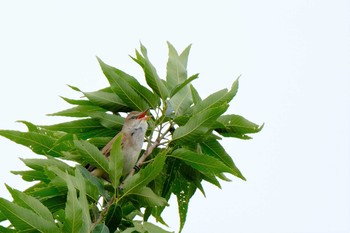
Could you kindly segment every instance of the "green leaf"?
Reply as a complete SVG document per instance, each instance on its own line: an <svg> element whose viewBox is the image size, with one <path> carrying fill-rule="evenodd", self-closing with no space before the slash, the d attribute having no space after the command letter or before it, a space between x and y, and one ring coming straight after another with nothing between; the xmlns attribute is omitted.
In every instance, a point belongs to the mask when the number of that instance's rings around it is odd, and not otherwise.
<svg viewBox="0 0 350 233"><path fill-rule="evenodd" d="M211 156L203 154L199 154L189 150L182 148L178 149L177 149L170 155L168 156L174 157L183 161L187 164L199 171L205 174L207 173L212 174L216 174L224 172L228 172L229 173L234 174L233 170L227 166L219 160Z"/></svg>
<svg viewBox="0 0 350 233"><path fill-rule="evenodd" d="M195 105L201 102L202 100L197 91L193 86L193 85L190 84L190 88L193 101L193 102Z"/></svg>
<svg viewBox="0 0 350 233"><path fill-rule="evenodd" d="M16 229L18 231L29 231L27 232L33 231L58 233L60 232L55 223L47 220L33 212L33 211L10 202L0 197L0 210L8 219L11 223Z"/></svg>
<svg viewBox="0 0 350 233"><path fill-rule="evenodd" d="M146 79L147 84L149 85L156 94L164 100L168 97L169 93L169 92L163 81L159 77L154 66L151 63L148 57L147 53L147 49L141 44L140 47L142 48L140 48L142 55L140 54L136 51L136 59L133 60L137 61L139 65L140 64L144 71Z"/></svg>
<svg viewBox="0 0 350 233"><path fill-rule="evenodd" d="M0 135L9 139L17 143L25 146L29 148L35 153L43 155L52 155L50 156L58 157L62 156L62 151L66 151L70 148L63 144L56 144L56 139L46 135L34 132L24 132L9 130L0 130Z"/></svg>
<svg viewBox="0 0 350 233"><path fill-rule="evenodd" d="M240 171L236 166L232 159L227 153L220 143L215 139L209 139L209 140L202 142L201 145L203 153L210 155L217 158L226 165L232 169L234 175L244 180L246 180L245 178Z"/></svg>
<svg viewBox="0 0 350 233"><path fill-rule="evenodd" d="M259 127L260 126L250 121L239 115L231 114L229 115L225 115L221 116L216 120L224 126L224 128L222 127L215 129L215 130L223 136L228 137L236 137L244 139L250 139L250 137L244 134L253 133L255 133L260 132L263 127L263 125Z"/></svg>
<svg viewBox="0 0 350 233"><path fill-rule="evenodd" d="M170 232L163 229L157 226L152 223L148 222L144 222L143 225L147 232L150 233L172 233L174 232Z"/></svg>
<svg viewBox="0 0 350 233"><path fill-rule="evenodd" d="M164 153L159 153L155 158L153 162L149 164L139 172L125 180L124 187L124 192L123 196L125 196L140 188L141 187L145 186L150 182L156 178L162 170L165 162L166 156L165 158Z"/></svg>
<svg viewBox="0 0 350 233"><path fill-rule="evenodd" d="M91 105L81 105L61 111L55 113L49 114L47 115L50 116L56 116L73 117L86 117L90 116L91 113L98 112L105 112L106 110L100 107Z"/></svg>
<svg viewBox="0 0 350 233"><path fill-rule="evenodd" d="M49 130L62 131L68 133L74 134L79 133L87 133L92 131L95 130L101 129L102 127L98 119L82 119L80 120L76 120L52 125L44 126L40 126L42 127Z"/></svg>
<svg viewBox="0 0 350 233"><path fill-rule="evenodd" d="M84 178L90 183L96 187L100 195L107 199L109 198L108 192L105 189L103 184L100 179L92 175L91 174L88 170L81 166L79 166L77 167Z"/></svg>
<svg viewBox="0 0 350 233"><path fill-rule="evenodd" d="M113 112L120 112L118 111L127 112L131 110L131 109L128 105L124 103L124 102L119 96L114 93L103 91L99 90L101 91L89 92L83 92L86 97L94 104L98 106Z"/></svg>
<svg viewBox="0 0 350 233"><path fill-rule="evenodd" d="M173 191L174 193L177 197L178 206L180 219L180 226L179 233L181 233L182 230L186 221L187 214L189 202L194 193L195 193L196 187L193 183L183 178L182 177L182 176L178 174L176 179L173 185Z"/></svg>
<svg viewBox="0 0 350 233"><path fill-rule="evenodd" d="M123 101L126 104L130 107L135 110L143 111L149 107L148 103L132 88L128 82L124 80L121 76L125 74L120 72L115 68L106 64L101 60L98 57L98 60L103 71L109 82L114 93L120 97Z"/></svg>
<svg viewBox="0 0 350 233"><path fill-rule="evenodd" d="M181 83L183 83L187 78L187 64L188 56L190 51L191 45L186 48L182 53L180 56L178 54L176 50L173 45L169 42L167 42L169 50L169 56L167 64L167 72L166 79L170 87L173 88Z"/></svg>
<svg viewBox="0 0 350 233"><path fill-rule="evenodd" d="M207 133L211 129L210 126L215 122L217 118L221 115L227 110L228 106L227 104L220 105L222 106L204 110L199 114L192 116L184 126L181 126L176 129L173 134L173 141L177 140L182 143L192 143L203 139L203 135Z"/></svg>
<svg viewBox="0 0 350 233"><path fill-rule="evenodd" d="M191 82L196 79L198 78L199 74L196 74L187 79L183 82L177 85L171 90L170 97L174 96L176 94Z"/></svg>
<svg viewBox="0 0 350 233"><path fill-rule="evenodd" d="M96 226L93 230L92 233L110 233L109 229L108 228L105 224L102 223L97 225Z"/></svg>
<svg viewBox="0 0 350 233"><path fill-rule="evenodd" d="M167 201L163 198L154 193L151 188L147 187L141 187L139 188L134 190L130 192L138 201L142 206L150 207L157 206L164 206L168 205Z"/></svg>
<svg viewBox="0 0 350 233"><path fill-rule="evenodd" d="M147 222L136 221L132 221L134 227L127 228L126 230L122 231L122 233L136 233L134 232L141 233L174 233L165 230L151 223Z"/></svg>
<svg viewBox="0 0 350 233"><path fill-rule="evenodd" d="M74 179L77 184L77 188L79 191L79 195L78 200L82 210L82 220L83 224L81 230L81 232L88 232L90 228L91 224L91 219L89 209L89 204L87 198L87 187L90 187L85 184L87 183L80 171L81 170L76 169L75 172L75 179ZM97 197L95 200L97 201Z"/></svg>
<svg viewBox="0 0 350 233"><path fill-rule="evenodd" d="M64 233L65 232L73 232L71 233L81 232L81 229L83 225L82 216L83 218L83 211L79 201L77 197L77 192L69 175L66 175L66 176L65 180L68 188L67 199L65 211L65 220L63 228Z"/></svg>
<svg viewBox="0 0 350 233"><path fill-rule="evenodd" d="M49 184L50 180L44 172L40 171L29 170L27 171L11 171L13 174L22 176L22 179L29 182L36 181L42 181Z"/></svg>
<svg viewBox="0 0 350 233"><path fill-rule="evenodd" d="M167 74L166 79L168 84L172 90L170 96L171 97L170 102L174 110L176 116L182 115L184 113L188 110L192 103L192 99L190 89L188 85L192 80L196 79L198 75L195 75L188 79L187 78L187 65L188 55L190 51L191 46L189 46L183 51L181 55L179 55L173 46L168 41L169 53L169 58L167 64Z"/></svg>
<svg viewBox="0 0 350 233"><path fill-rule="evenodd" d="M92 103L90 101L86 100L80 100L72 99L60 96L63 100L70 104L75 105L92 105Z"/></svg>
<svg viewBox="0 0 350 233"><path fill-rule="evenodd" d="M73 173L73 168L64 162L52 157L48 157L45 159L22 159L21 157L22 162L27 166L35 170L41 171L45 171L46 168L50 166L54 166L58 168L63 171L66 171L71 174Z"/></svg>
<svg viewBox="0 0 350 233"><path fill-rule="evenodd" d="M0 232L5 233L17 233L17 231L13 229L7 228L4 227L0 225Z"/></svg>
<svg viewBox="0 0 350 233"><path fill-rule="evenodd" d="M91 117L99 120L100 124L106 128L115 129L121 129L123 125L124 121L124 118L120 116L115 115L102 112L94 112L96 113L91 113L90 116Z"/></svg>
<svg viewBox="0 0 350 233"><path fill-rule="evenodd" d="M193 113L191 114L197 114L208 109L216 107L221 105L224 103L229 103L233 98L236 94L238 89L238 82L239 78L232 84L230 92L226 89L221 90L214 93L210 95L205 99L192 107L192 108L188 111Z"/></svg>
<svg viewBox="0 0 350 233"><path fill-rule="evenodd" d="M33 197L26 194L15 189L12 189L10 186L6 185L6 186L8 190L11 194L13 198L15 203L20 206L33 211L35 213L41 217L47 220L47 221L54 222L54 220L51 213L48 208L43 205L40 201Z"/></svg>
<svg viewBox="0 0 350 233"><path fill-rule="evenodd" d="M106 224L110 232L115 232L121 222L123 216L121 207L116 204L112 204L110 207L106 216L105 224Z"/></svg>
<svg viewBox="0 0 350 233"><path fill-rule="evenodd" d="M115 190L117 190L119 185L120 179L122 175L124 158L123 153L121 146L122 138L123 134L119 134L116 138L112 146L111 153L110 151L109 168L109 175L112 184Z"/></svg>
<svg viewBox="0 0 350 233"><path fill-rule="evenodd" d="M108 163L108 161L104 155L99 151L97 147L86 141L78 140L74 140L74 144L78 151L86 162L99 168L100 168L107 173L108 173L109 168Z"/></svg>

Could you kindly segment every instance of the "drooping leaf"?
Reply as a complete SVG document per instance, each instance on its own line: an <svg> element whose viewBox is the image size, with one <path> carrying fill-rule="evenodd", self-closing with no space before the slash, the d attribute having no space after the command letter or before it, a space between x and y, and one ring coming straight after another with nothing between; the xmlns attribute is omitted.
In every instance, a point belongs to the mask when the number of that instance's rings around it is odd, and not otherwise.
<svg viewBox="0 0 350 233"><path fill-rule="evenodd" d="M47 220L47 221L54 222L53 216L52 215L48 208L43 205L40 201L35 198L24 193L19 191L20 190L12 189L10 186L6 185L6 186L8 190L11 194L16 204L25 208L31 210L39 216Z"/></svg>
<svg viewBox="0 0 350 233"><path fill-rule="evenodd" d="M0 198L0 210L7 218L16 229L18 231L25 231L29 232L33 231L46 232L58 233L60 232L58 228L55 223L47 220L33 212L33 211L6 200L7 199Z"/></svg>
<svg viewBox="0 0 350 233"><path fill-rule="evenodd" d="M162 197L159 196L153 192L151 188L147 187L141 187L139 188L134 190L130 192L142 206L147 206L151 207L158 206L164 206L168 205L167 200Z"/></svg>
<svg viewBox="0 0 350 233"><path fill-rule="evenodd" d="M204 154L199 154L195 152L188 150L189 149L179 148L181 149L177 149L170 155L169 156L177 158L199 171L205 174L207 173L212 174L216 174L224 172L228 172L229 173L234 174L234 171L229 167L219 160L211 156Z"/></svg>
<svg viewBox="0 0 350 233"><path fill-rule="evenodd" d="M173 189L172 189L174 193L177 197L178 206L180 221L180 226L179 233L181 233L182 230L186 221L189 202L191 197L192 197L195 192L196 188L194 184L185 179L178 173L173 185Z"/></svg>
<svg viewBox="0 0 350 233"><path fill-rule="evenodd" d="M226 165L232 169L234 175L244 180L246 180L245 178L240 171L236 166L232 159L227 153L220 143L215 139L212 138L206 141L202 142L201 143L202 149L204 154L210 155L217 158Z"/></svg>
<svg viewBox="0 0 350 233"><path fill-rule="evenodd" d="M244 139L249 139L251 138L245 134L260 132L263 127L256 124L250 121L239 115L231 114L229 115L225 115L221 116L216 120L221 123L224 127L220 127L216 129L215 130L223 136L228 137L236 137Z"/></svg>
<svg viewBox="0 0 350 233"><path fill-rule="evenodd" d="M119 96L125 104L135 110L143 111L149 107L148 103L131 87L129 83L122 78L120 77L125 73L120 73L117 69L106 64L101 60L98 58L101 67L103 72L107 78L111 86L111 88L115 94Z"/></svg>
<svg viewBox="0 0 350 233"><path fill-rule="evenodd" d="M113 144L112 149L110 153L109 168L109 176L112 184L115 190L119 189L118 188L121 176L122 176L124 159L122 148L121 149L122 134L119 134Z"/></svg>
<svg viewBox="0 0 350 233"><path fill-rule="evenodd" d="M227 110L228 106L226 103L220 106L204 110L199 114L192 116L184 126L181 126L176 129L173 134L173 141L179 140L180 142L191 143L201 140L203 140L203 135L207 133L211 129L210 127L216 120L219 116Z"/></svg>

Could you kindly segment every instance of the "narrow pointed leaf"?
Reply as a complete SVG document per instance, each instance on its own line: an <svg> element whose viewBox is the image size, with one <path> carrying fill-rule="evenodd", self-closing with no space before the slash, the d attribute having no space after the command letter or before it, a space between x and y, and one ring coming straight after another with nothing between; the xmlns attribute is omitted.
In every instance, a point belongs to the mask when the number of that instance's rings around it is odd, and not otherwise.
<svg viewBox="0 0 350 233"><path fill-rule="evenodd" d="M60 232L58 228L54 222L49 221L34 213L33 211L8 201L0 197L0 210L7 218L15 228L19 231L33 231L58 233Z"/></svg>
<svg viewBox="0 0 350 233"><path fill-rule="evenodd" d="M229 115L224 115L219 117L217 121L221 123L224 127L225 128L221 127L216 129L215 130L223 136L232 137L237 137L245 139L249 139L250 137L244 134L255 133L260 132L263 127L256 124L250 121L239 115L231 114Z"/></svg>
<svg viewBox="0 0 350 233"><path fill-rule="evenodd" d="M27 209L31 210L38 215L43 218L53 223L55 222L51 213L46 206L43 205L40 201L35 198L17 190L10 187L6 185L6 186L8 190L11 194L13 198L15 203Z"/></svg>
<svg viewBox="0 0 350 233"><path fill-rule="evenodd" d="M90 228L91 224L91 219L89 209L89 204L87 198L88 194L89 195L88 191L90 191L86 188L91 187L86 184L89 184L84 178L79 169L75 169L75 175L74 179L77 185L77 189L79 190L79 195L78 199L80 206L82 210L82 220L83 224L81 228L81 232L88 232ZM95 200L97 201L97 198L101 196L97 195Z"/></svg>
<svg viewBox="0 0 350 233"><path fill-rule="evenodd" d="M129 194L135 190L146 185L157 177L162 170L165 162L166 156L165 158L164 154L160 153L155 158L153 162L149 164L143 169L125 181L124 190L124 196L128 195Z"/></svg>
<svg viewBox="0 0 350 233"><path fill-rule="evenodd" d="M115 68L108 65L98 58L98 60L104 73L108 80L114 93L120 97L123 101L126 104L130 107L135 110L143 111L149 107L148 103L142 98L140 96L130 85L130 84L119 76L121 75L117 73Z"/></svg>
<svg viewBox="0 0 350 233"><path fill-rule="evenodd" d="M187 64L188 56L190 51L191 45L186 48L179 57L178 53L174 47L170 42L167 42L169 50L169 56L167 64L167 74L166 79L170 87L173 88L181 83L183 83L187 78Z"/></svg>
<svg viewBox="0 0 350 233"><path fill-rule="evenodd" d="M22 176L22 179L29 182L36 181L42 181L49 184L50 180L44 172L40 171L29 170L27 171L11 171L13 174Z"/></svg>
<svg viewBox="0 0 350 233"><path fill-rule="evenodd" d="M205 174L207 173L216 174L224 172L228 172L229 173L234 174L234 171L226 165L219 160L211 156L204 154L199 154L192 151L185 149L181 148L176 150L170 155L169 156L177 158L199 171Z"/></svg>
<svg viewBox="0 0 350 233"><path fill-rule="evenodd" d="M119 96L114 93L103 91L99 90L101 91L89 92L84 92L84 95L94 104L98 106L113 112L117 112L122 111L126 112L131 110L131 108L127 106L127 105Z"/></svg>
<svg viewBox="0 0 350 233"><path fill-rule="evenodd" d="M176 94L187 85L194 80L198 78L199 74L196 74L187 79L183 82L177 85L171 90L170 97L174 96Z"/></svg>
<svg viewBox="0 0 350 233"><path fill-rule="evenodd" d="M62 156L62 151L66 151L70 149L69 148L63 144L56 144L56 139L46 135L34 132L24 132L9 130L0 130L0 135L9 139L12 141L30 148L32 151L38 154L45 155L50 155L55 157L59 157Z"/></svg>
<svg viewBox="0 0 350 233"><path fill-rule="evenodd" d="M168 205L167 200L162 197L159 196L153 192L151 188L147 187L141 187L137 189L135 189L131 192L129 193L131 194L135 197L138 202L144 206L154 207L155 206L164 206Z"/></svg>
<svg viewBox="0 0 350 233"><path fill-rule="evenodd" d="M216 92L210 95L205 99L191 108L190 111L192 111L192 114L196 114L211 108L222 105L224 103L229 103L233 98L236 94L238 89L238 78L232 85L230 90L224 89Z"/></svg>
<svg viewBox="0 0 350 233"><path fill-rule="evenodd" d="M178 174L176 179L173 185L173 191L176 196L177 196L178 208L180 220L180 226L179 233L181 233L186 221L189 202L191 197L192 197L195 192L196 188L194 184L185 179L180 175Z"/></svg>
<svg viewBox="0 0 350 233"><path fill-rule="evenodd" d="M29 167L35 170L42 171L46 170L44 169L50 166L54 166L62 170L62 171L66 171L71 174L73 173L73 168L71 167L67 164L62 161L59 160L51 157L47 157L46 159L21 159L24 164Z"/></svg>
<svg viewBox="0 0 350 233"><path fill-rule="evenodd" d="M219 116L227 110L228 106L227 104L223 104L222 106L204 110L199 114L192 116L184 126L181 126L174 131L173 137L173 141L179 140L177 141L181 142L195 142L199 140L203 140L203 135L207 133L211 128L210 127L216 120Z"/></svg>
<svg viewBox="0 0 350 233"><path fill-rule="evenodd" d="M68 189L66 206L65 211L65 220L64 224L63 231L68 233L69 232L73 233L80 232L80 231L82 227L83 223L82 219L83 211L77 197L77 192L70 177L67 175L65 180L66 180L67 185Z"/></svg>
<svg viewBox="0 0 350 233"><path fill-rule="evenodd" d="M72 99L60 96L63 100L70 104L75 105L92 105L92 103L90 101L82 99Z"/></svg>
<svg viewBox="0 0 350 233"><path fill-rule="evenodd" d="M56 116L73 117L86 117L90 116L91 113L98 112L105 112L106 110L100 107L91 105L81 105L61 111L55 113L49 114L47 115L52 116Z"/></svg>
<svg viewBox="0 0 350 233"><path fill-rule="evenodd" d="M109 169L108 163L108 160L102 154L99 150L98 148L86 141L78 140L74 140L74 144L78 151L86 162L97 167L103 169L107 174Z"/></svg>
<svg viewBox="0 0 350 233"><path fill-rule="evenodd" d="M204 154L210 155L217 158L226 165L232 169L234 175L244 180L246 180L245 178L240 171L236 166L232 159L227 153L220 143L215 139L210 139L201 143L202 149Z"/></svg>
<svg viewBox="0 0 350 233"><path fill-rule="evenodd" d="M147 84L149 85L156 94L164 100L168 97L169 93L168 89L163 82L159 77L155 68L150 61L147 54L147 49L141 44L140 46L143 57L139 54L137 54L137 59L141 65L144 71L146 79Z"/></svg>
<svg viewBox="0 0 350 233"><path fill-rule="evenodd" d="M190 84L190 88L193 101L193 102L195 105L201 102L202 100L197 91L193 86L193 85Z"/></svg>
<svg viewBox="0 0 350 233"><path fill-rule="evenodd" d="M123 162L124 158L121 146L122 136L122 134L118 134L120 135L118 136L113 144L112 149L110 154L109 167L109 173L111 182L115 190L118 188L121 176L122 176L123 168Z"/></svg>

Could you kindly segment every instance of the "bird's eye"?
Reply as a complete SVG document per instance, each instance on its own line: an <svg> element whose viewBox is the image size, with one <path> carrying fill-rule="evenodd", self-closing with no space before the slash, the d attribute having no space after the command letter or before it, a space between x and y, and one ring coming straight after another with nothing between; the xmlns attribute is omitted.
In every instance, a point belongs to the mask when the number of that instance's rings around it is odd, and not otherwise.
<svg viewBox="0 0 350 233"><path fill-rule="evenodd" d="M138 117L134 115L134 116L131 117L131 119L136 119Z"/></svg>

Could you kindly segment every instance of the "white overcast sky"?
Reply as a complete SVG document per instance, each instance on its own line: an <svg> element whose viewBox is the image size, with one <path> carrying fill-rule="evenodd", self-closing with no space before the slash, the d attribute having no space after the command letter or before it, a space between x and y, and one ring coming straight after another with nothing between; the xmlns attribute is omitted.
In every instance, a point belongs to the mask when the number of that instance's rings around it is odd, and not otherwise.
<svg viewBox="0 0 350 233"><path fill-rule="evenodd" d="M1 114L0 129L25 129L15 120L25 120L40 124L49 124L66 120L49 117L44 115L70 107L58 96L77 97L65 84L75 85L86 91L92 91L106 86L107 82L99 68L95 56L136 76L144 83L142 71L127 55L133 55L140 41L148 48L149 54L160 75L164 78L167 55L166 41L170 41L180 51L192 43L189 65L189 74L200 73L200 78L194 81L202 97L230 85L236 77L242 74L239 92L229 108L230 113L240 114L259 124L265 123L265 128L250 141L224 140L225 147L247 179L247 183L233 177L233 182L223 183L222 191L211 185L205 185L207 198L197 193L191 201L184 233L203 232L276 233L350 233L350 1L346 0L284 0L176 1L20 1L0 1L0 94ZM29 158L34 156L31 151L4 138L0 138L1 163L0 176L0 196L10 198L4 183L18 189L23 189L29 185L9 171L25 169L18 157ZM174 231L178 229L177 206L173 200L165 218Z"/></svg>

